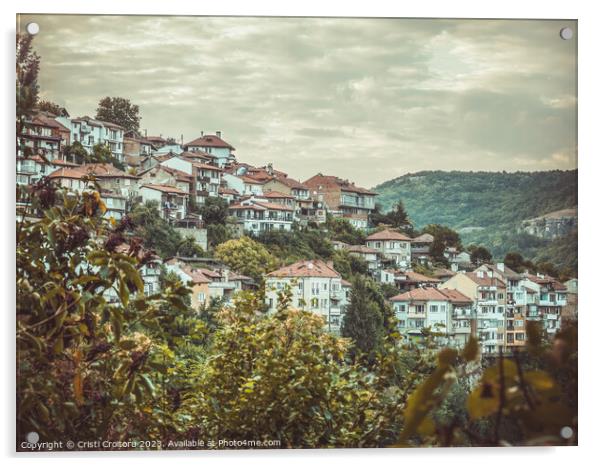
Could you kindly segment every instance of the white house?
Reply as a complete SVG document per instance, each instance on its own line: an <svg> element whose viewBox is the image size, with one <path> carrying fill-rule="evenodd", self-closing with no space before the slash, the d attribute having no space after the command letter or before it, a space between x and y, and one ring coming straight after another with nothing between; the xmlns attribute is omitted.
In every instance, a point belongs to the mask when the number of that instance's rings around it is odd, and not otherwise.
<svg viewBox="0 0 602 466"><path fill-rule="evenodd" d="M279 230L290 231L293 223L293 209L287 206L256 199L253 197L234 204L229 206L229 211L238 226L240 233L247 232L256 234L261 232L273 230Z"/></svg>
<svg viewBox="0 0 602 466"><path fill-rule="evenodd" d="M329 264L319 260L302 260L281 268L268 274L266 280L266 302L271 312L275 312L278 305L278 296L288 287L292 294L292 307L314 312L324 318L326 329L339 334L343 317L349 301L350 284L342 279L340 274Z"/></svg>
<svg viewBox="0 0 602 466"><path fill-rule="evenodd" d="M216 156L216 162L220 168L221 168L235 161L235 156L232 152L236 149L221 138L221 131L217 131L215 135L204 135L202 131L200 137L184 145L184 150L193 152L200 151Z"/></svg>
<svg viewBox="0 0 602 466"><path fill-rule="evenodd" d="M390 299L397 319L400 332L410 337L421 339L423 329L428 328L432 331L441 334L441 343L459 346L464 346L471 334L472 325L471 312L473 302L470 298L455 290L447 290L430 287L428 288L417 288L395 296Z"/></svg>
<svg viewBox="0 0 602 466"><path fill-rule="evenodd" d="M139 193L144 201L157 201L161 215L165 220L173 222L183 219L186 215L187 211L188 193L180 189L173 186L154 184L145 184L140 187Z"/></svg>
<svg viewBox="0 0 602 466"><path fill-rule="evenodd" d="M124 137L125 129L122 127L113 123L94 119L87 116L78 118L58 117L55 119L64 126L71 130L71 142L79 142L90 155L95 144L104 144L109 147L114 157L121 162L124 162Z"/></svg>
<svg viewBox="0 0 602 466"><path fill-rule="evenodd" d="M370 235L366 239L366 246L380 252L382 256L394 262L395 265L403 268L410 267L411 263L411 238L393 230L388 229L376 232Z"/></svg>

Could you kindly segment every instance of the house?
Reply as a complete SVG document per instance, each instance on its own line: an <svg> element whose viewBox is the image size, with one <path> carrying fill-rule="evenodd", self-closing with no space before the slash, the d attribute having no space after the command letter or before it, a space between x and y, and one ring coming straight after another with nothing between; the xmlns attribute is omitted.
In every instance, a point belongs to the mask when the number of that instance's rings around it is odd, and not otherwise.
<svg viewBox="0 0 602 466"><path fill-rule="evenodd" d="M126 173L110 164L94 163L78 166L65 166L56 170L48 176L58 181L61 186L78 191L89 188L90 183L84 180L87 178L93 178L103 191L109 191L127 198L131 197L135 194L136 188L137 176Z"/></svg>
<svg viewBox="0 0 602 466"><path fill-rule="evenodd" d="M370 234L366 239L366 246L379 251L384 258L393 262L395 266L405 268L410 267L411 263L411 239L395 230L387 229Z"/></svg>
<svg viewBox="0 0 602 466"><path fill-rule="evenodd" d="M398 271L394 273L394 285L399 288L399 290L403 292L412 290L417 288L436 287L441 283L441 280L434 277L430 277L410 270Z"/></svg>
<svg viewBox="0 0 602 466"><path fill-rule="evenodd" d="M431 258L430 253L431 247L434 241L434 236L428 233L424 233L416 237L411 240L411 260L420 263L425 264L429 262Z"/></svg>
<svg viewBox="0 0 602 466"><path fill-rule="evenodd" d="M18 138L19 146L17 156L22 157L36 155L40 155L50 161L62 158L62 148L70 141L69 130L64 125L52 118L47 116L43 112L25 120L22 131Z"/></svg>
<svg viewBox="0 0 602 466"><path fill-rule="evenodd" d="M456 290L438 289L434 287L418 288L396 295L390 299L398 322L398 327L401 333L406 335L409 339L418 340L422 339L423 330L428 328L440 335L437 339L443 344L462 347L468 340L473 330L472 315L472 299Z"/></svg>
<svg viewBox="0 0 602 466"><path fill-rule="evenodd" d="M177 169L164 165L157 165L152 168L142 171L138 173L139 178L138 185L151 184L157 184L174 186L188 193L192 193L193 177L187 173Z"/></svg>
<svg viewBox="0 0 602 466"><path fill-rule="evenodd" d="M218 189L218 193L219 197L225 199L230 204L240 199L240 193L236 190L231 188L225 187L221 187Z"/></svg>
<svg viewBox="0 0 602 466"><path fill-rule="evenodd" d="M171 259L165 262L166 269L177 274L183 282L191 284L192 289L191 300L191 306L195 309L201 309L210 304L212 299L217 299L221 300L226 304L231 304L234 297L237 293L252 286L253 280L249 277L234 272L226 268L212 269L204 267L199 267L187 264L177 259Z"/></svg>
<svg viewBox="0 0 602 466"><path fill-rule="evenodd" d="M564 321L576 320L578 315L578 278L573 278L569 280L564 282L564 286L566 287L567 291L567 303L562 312L561 316Z"/></svg>
<svg viewBox="0 0 602 466"><path fill-rule="evenodd" d="M184 145L184 150L193 152L200 151L216 156L216 162L219 167L222 168L235 161L235 156L233 152L235 148L222 139L221 131L217 131L215 135L205 135L202 131L200 137Z"/></svg>
<svg viewBox="0 0 602 466"><path fill-rule="evenodd" d="M124 134L123 139L123 152L125 156L149 156L157 149L152 142L143 137L137 133L133 131L129 131Z"/></svg>
<svg viewBox="0 0 602 466"><path fill-rule="evenodd" d="M352 255L360 258L366 261L368 268L371 272L375 272L381 267L381 263L378 250L362 245L352 245L347 247L347 251Z"/></svg>
<svg viewBox="0 0 602 466"><path fill-rule="evenodd" d="M145 139L151 143L156 149L159 149L163 147L167 144L167 140L160 135L158 136L149 136L145 135Z"/></svg>
<svg viewBox="0 0 602 466"><path fill-rule="evenodd" d="M567 288L565 285L554 278L543 274L537 274L523 273L521 284L525 287L531 289L533 293L533 301L528 307L526 318L528 320L541 322L544 329L550 334L555 334L561 327L563 310L567 304Z"/></svg>
<svg viewBox="0 0 602 466"><path fill-rule="evenodd" d="M98 144L107 145L111 151L113 156L120 162L125 162L123 141L125 129L119 125L109 122L98 120L86 116L78 118L58 117L55 119L64 126L70 129L72 143L79 142L84 148L88 154L92 154L94 146Z"/></svg>
<svg viewBox="0 0 602 466"><path fill-rule="evenodd" d="M290 231L293 220L293 209L284 205L265 201L254 197L250 197L237 203L230 205L228 210L236 223L240 234L247 233L257 234L264 231L279 230Z"/></svg>
<svg viewBox="0 0 602 466"><path fill-rule="evenodd" d="M121 218L125 216L126 213L127 201L126 197L109 191L102 190L100 193L101 197L106 209L105 217L109 218L113 218L116 220L121 220Z"/></svg>
<svg viewBox="0 0 602 466"><path fill-rule="evenodd" d="M197 203L201 205L204 204L207 197L217 197L222 181L222 171L219 167L200 162L192 158L179 155L177 156L169 157L160 162L161 165L181 171L192 177L192 193Z"/></svg>
<svg viewBox="0 0 602 466"><path fill-rule="evenodd" d="M187 213L187 208L189 193L173 186L157 184L145 184L140 186L139 190L139 194L144 201L156 201L162 218L172 223L174 223L186 217Z"/></svg>
<svg viewBox="0 0 602 466"><path fill-rule="evenodd" d="M375 198L377 194L369 190L357 186L353 183L335 176L327 176L319 173L302 183L310 189L312 197L319 202L323 202L326 208L333 216L345 218L355 227L361 229L368 229L369 215L375 210Z"/></svg>
<svg viewBox="0 0 602 466"><path fill-rule="evenodd" d="M326 328L333 333L339 333L343 317L348 304L350 284L342 279L340 274L328 263L318 260L302 260L267 274L266 281L266 302L270 312L276 312L278 305L278 295L288 288L291 292L291 303L292 307L314 312L324 318Z"/></svg>
<svg viewBox="0 0 602 466"><path fill-rule="evenodd" d="M42 178L46 176L60 168L73 167L78 167L78 165L73 163L67 162L61 159L45 160L40 155L34 155L27 157L17 156L16 163L16 183L19 185L30 185L36 183Z"/></svg>
<svg viewBox="0 0 602 466"><path fill-rule="evenodd" d="M479 270L474 272L458 273L440 285L440 289L454 289L469 297L475 303L476 334L480 340L483 353L496 355L500 349L505 349L506 298L507 289L503 280L499 279L490 271ZM516 331L515 338L525 340L525 331Z"/></svg>

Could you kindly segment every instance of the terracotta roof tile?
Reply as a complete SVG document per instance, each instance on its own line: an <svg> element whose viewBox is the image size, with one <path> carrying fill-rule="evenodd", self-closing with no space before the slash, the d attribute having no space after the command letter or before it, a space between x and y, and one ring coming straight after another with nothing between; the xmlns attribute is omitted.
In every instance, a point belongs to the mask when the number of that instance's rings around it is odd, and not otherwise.
<svg viewBox="0 0 602 466"><path fill-rule="evenodd" d="M319 260L302 260L281 268L273 272L267 274L268 277L312 277L335 278L341 278L340 274L333 268L324 262Z"/></svg>
<svg viewBox="0 0 602 466"><path fill-rule="evenodd" d="M382 240L390 240L407 241L411 241L411 238L396 231L388 229L382 231L376 232L370 235L366 239L367 241Z"/></svg>

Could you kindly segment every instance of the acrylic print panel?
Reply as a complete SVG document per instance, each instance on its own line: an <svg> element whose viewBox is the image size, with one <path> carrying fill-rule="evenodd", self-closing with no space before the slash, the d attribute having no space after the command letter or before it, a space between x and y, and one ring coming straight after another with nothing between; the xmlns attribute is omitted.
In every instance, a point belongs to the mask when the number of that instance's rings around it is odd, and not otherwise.
<svg viewBox="0 0 602 466"><path fill-rule="evenodd" d="M18 15L16 139L17 227L17 451L46 451L575 445L577 441L577 259L576 20L500 20Z"/></svg>

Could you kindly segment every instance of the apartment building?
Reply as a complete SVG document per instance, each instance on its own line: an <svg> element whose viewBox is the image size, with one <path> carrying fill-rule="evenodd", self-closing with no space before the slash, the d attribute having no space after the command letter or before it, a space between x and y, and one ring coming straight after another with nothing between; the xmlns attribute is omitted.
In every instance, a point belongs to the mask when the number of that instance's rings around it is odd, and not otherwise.
<svg viewBox="0 0 602 466"><path fill-rule="evenodd" d="M440 289L455 289L471 299L474 303L475 309L474 316L476 320L476 334L480 340L483 353L490 354L495 354L501 349L505 349L506 302L507 290L504 281L498 278L490 271L479 270L474 272L458 273L440 285Z"/></svg>
<svg viewBox="0 0 602 466"><path fill-rule="evenodd" d="M158 203L158 208L163 219L171 223L174 223L185 218L187 214L187 209L189 193L173 186L156 184L145 184L140 186L138 191L143 201L154 201Z"/></svg>
<svg viewBox="0 0 602 466"><path fill-rule="evenodd" d="M355 183L340 178L335 176L329 176L319 173L302 183L309 188L311 192L311 196L316 200L324 203L326 210L336 217L346 218L354 227L361 229L367 229L369 222L369 215L375 208L375 198L378 194L366 189L355 185Z"/></svg>
<svg viewBox="0 0 602 466"><path fill-rule="evenodd" d="M69 129L59 122L43 113L39 113L25 120L22 131L18 138L18 146L17 157L43 156L49 161L62 159L62 148L70 142L70 134Z"/></svg>
<svg viewBox="0 0 602 466"><path fill-rule="evenodd" d="M437 334L436 338L442 344L453 346L463 346L468 340L473 331L472 314L473 300L459 291L451 289L438 289L433 287L416 288L390 298L398 323L398 327L401 333L411 340L420 341L423 336L423 330L427 328Z"/></svg>
<svg viewBox="0 0 602 466"><path fill-rule="evenodd" d="M217 131L215 135L210 134L206 135L202 132L200 137L193 140L184 145L184 151L196 152L199 151L215 156L216 163L220 168L224 168L225 166L235 162L234 147L222 139L221 131Z"/></svg>
<svg viewBox="0 0 602 466"><path fill-rule="evenodd" d="M124 137L125 129L119 125L109 122L94 119L87 116L77 118L59 117L55 119L70 130L72 143L79 142L90 155L93 151L93 147L98 144L107 145L116 159L123 163L125 162L124 151Z"/></svg>
<svg viewBox="0 0 602 466"><path fill-rule="evenodd" d="M192 177L192 190L191 194L195 197L197 204L202 205L208 197L218 197L220 188L222 181L222 170L217 166L197 161L189 157L180 155L166 158L160 162L161 165L178 170Z"/></svg>
<svg viewBox="0 0 602 466"><path fill-rule="evenodd" d="M292 226L294 209L285 205L265 201L261 198L251 197L229 206L229 211L238 228L240 234L247 233L257 234L266 231L277 230L290 231Z"/></svg>
<svg viewBox="0 0 602 466"><path fill-rule="evenodd" d="M271 312L275 312L278 304L278 295L288 287L292 294L292 307L314 312L324 318L326 328L333 333L339 333L346 308L349 302L350 284L342 279L340 274L329 264L319 260L302 260L269 273L266 278L266 302Z"/></svg>

